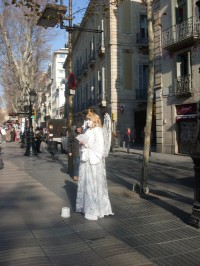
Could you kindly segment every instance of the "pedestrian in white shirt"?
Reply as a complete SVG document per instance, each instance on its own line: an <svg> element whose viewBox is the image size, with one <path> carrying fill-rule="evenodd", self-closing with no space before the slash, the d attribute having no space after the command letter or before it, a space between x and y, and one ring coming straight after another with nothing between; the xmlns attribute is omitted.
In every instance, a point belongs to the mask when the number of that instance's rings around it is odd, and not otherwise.
<svg viewBox="0 0 200 266"><path fill-rule="evenodd" d="M1 130L2 139L1 143L6 143L6 131L4 126Z"/></svg>

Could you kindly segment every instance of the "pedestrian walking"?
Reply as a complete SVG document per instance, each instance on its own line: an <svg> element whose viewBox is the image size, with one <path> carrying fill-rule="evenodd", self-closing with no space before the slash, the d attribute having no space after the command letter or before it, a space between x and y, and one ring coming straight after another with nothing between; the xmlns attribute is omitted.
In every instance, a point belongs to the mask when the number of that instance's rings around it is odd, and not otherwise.
<svg viewBox="0 0 200 266"><path fill-rule="evenodd" d="M130 128L127 128L127 130L125 134L124 139L127 149L127 153L130 153L130 150L131 144L134 140L134 136L133 138L131 130Z"/></svg>
<svg viewBox="0 0 200 266"><path fill-rule="evenodd" d="M105 148L104 143L106 142L104 138L101 120L97 114L91 112L86 115L86 123L87 129L84 134L80 134L78 138L80 142L81 149L80 150L80 162L79 175L77 195L76 204L76 211L83 213L85 218L89 220L96 220L105 216L106 215L113 215L109 198L107 185L105 163Z"/></svg>
<svg viewBox="0 0 200 266"><path fill-rule="evenodd" d="M5 127L2 127L1 132L1 134L2 138L1 143L5 143L6 141L6 131Z"/></svg>
<svg viewBox="0 0 200 266"><path fill-rule="evenodd" d="M13 126L10 130L10 142L14 142L15 140L16 132L14 127Z"/></svg>
<svg viewBox="0 0 200 266"><path fill-rule="evenodd" d="M77 138L77 136L81 134L82 132L83 126L82 128L82 123L77 123L76 126L75 130L70 134L68 141L68 155L73 157L73 179L74 181L78 181L79 173L80 157L79 146L79 142Z"/></svg>

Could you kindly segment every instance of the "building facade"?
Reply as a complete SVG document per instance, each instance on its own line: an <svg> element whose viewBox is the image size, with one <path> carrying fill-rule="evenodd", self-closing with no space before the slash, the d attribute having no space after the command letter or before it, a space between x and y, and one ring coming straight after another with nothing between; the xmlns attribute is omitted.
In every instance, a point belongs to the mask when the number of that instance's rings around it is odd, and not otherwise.
<svg viewBox="0 0 200 266"><path fill-rule="evenodd" d="M157 152L176 154L178 153L187 154L191 152L191 148L195 141L197 136L198 128L199 103L200 95L199 96L200 62L200 47L199 43L200 25L198 8L195 1L191 0L183 0L167 1L161 0L155 2L155 22L156 58L156 75L157 81L155 82L156 104Z"/></svg>
<svg viewBox="0 0 200 266"><path fill-rule="evenodd" d="M50 97L49 101L51 104L51 110L50 117L53 118L57 119L65 117L64 116L65 94L65 85L63 81L65 78L65 71L63 68L64 63L68 53L68 49L66 48L62 48L58 50L53 52L52 57L52 63L51 80L52 78L51 92L49 96Z"/></svg>
<svg viewBox="0 0 200 266"><path fill-rule="evenodd" d="M73 54L72 52L73 71L77 78L77 85L75 95L73 100L74 108L74 121L79 120L83 118L84 112L89 109L93 109L100 114L101 106L106 106L107 110L110 114L112 119L112 130L119 133L121 137L121 142L127 128L131 128L135 135L135 142L139 144L143 144L143 133L145 125L148 82L148 45L147 22L146 8L140 0L136 1L124 0L122 4L118 6L114 5L112 0L108 0L106 5L108 8L106 13L100 6L98 10L93 8L93 1L91 0L85 15L81 23L80 27L85 30L73 33Z"/></svg>

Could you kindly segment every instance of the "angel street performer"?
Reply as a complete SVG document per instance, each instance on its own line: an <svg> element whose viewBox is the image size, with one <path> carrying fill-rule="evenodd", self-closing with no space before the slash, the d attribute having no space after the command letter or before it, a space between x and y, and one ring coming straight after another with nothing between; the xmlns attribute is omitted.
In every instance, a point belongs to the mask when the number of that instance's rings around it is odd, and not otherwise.
<svg viewBox="0 0 200 266"><path fill-rule="evenodd" d="M105 162L105 144L104 135L100 118L97 114L91 112L86 115L86 125L88 129L82 134L77 137L80 143L80 163L78 185L76 204L76 211L83 213L86 219L91 220L96 220L105 216L106 215L113 215L113 214L108 194L106 175ZM109 135L107 133L105 137Z"/></svg>

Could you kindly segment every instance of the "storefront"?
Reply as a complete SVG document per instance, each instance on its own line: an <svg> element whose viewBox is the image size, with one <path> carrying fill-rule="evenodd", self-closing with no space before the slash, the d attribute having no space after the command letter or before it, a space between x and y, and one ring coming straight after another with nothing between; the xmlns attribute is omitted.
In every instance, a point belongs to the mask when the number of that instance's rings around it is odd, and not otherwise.
<svg viewBox="0 0 200 266"><path fill-rule="evenodd" d="M197 104L195 103L193 104L188 104L176 106L177 117L176 115L177 132L178 152L178 153L185 154L189 154L191 151L192 146L195 142L197 134Z"/></svg>

